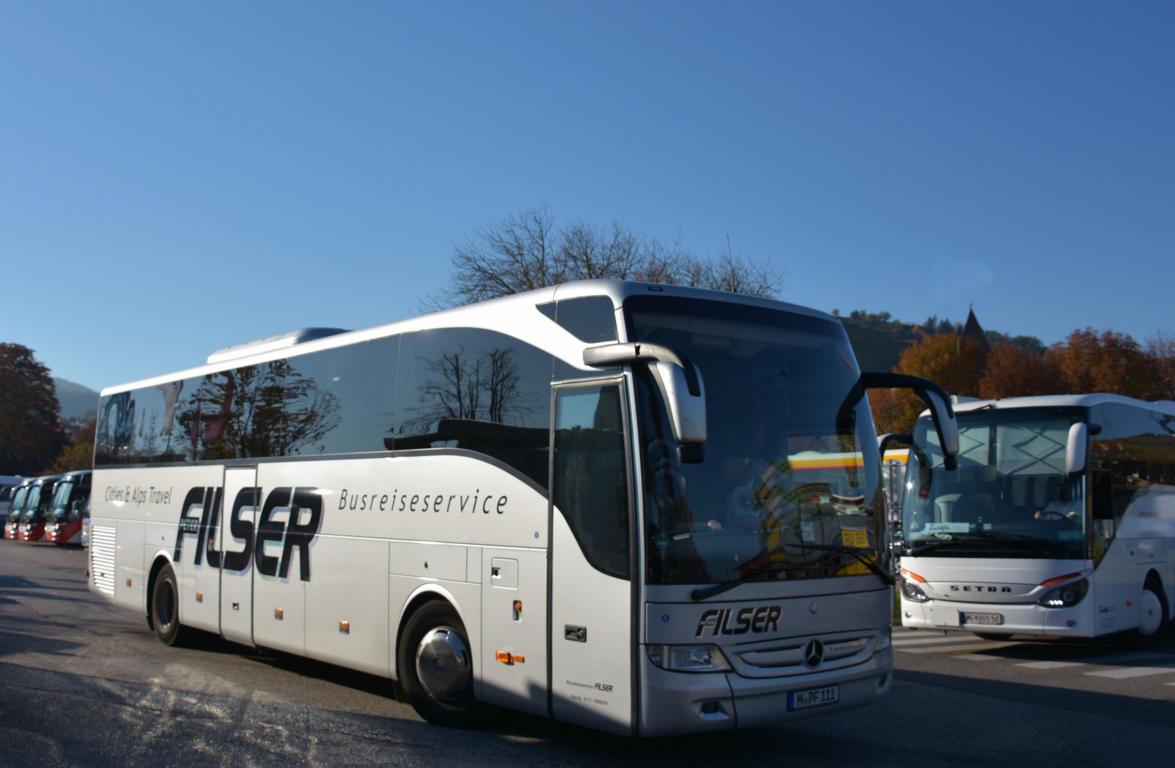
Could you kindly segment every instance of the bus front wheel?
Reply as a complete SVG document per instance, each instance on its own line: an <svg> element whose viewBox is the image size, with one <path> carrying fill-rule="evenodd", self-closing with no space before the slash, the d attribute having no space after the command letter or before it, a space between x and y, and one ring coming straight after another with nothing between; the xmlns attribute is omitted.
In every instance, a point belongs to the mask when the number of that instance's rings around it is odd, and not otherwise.
<svg viewBox="0 0 1175 768"><path fill-rule="evenodd" d="M406 624L398 649L398 666L400 683L408 701L425 720L442 725L461 727L472 724L475 711L475 703L473 695L472 654L464 626L456 612L445 602L429 602L414 612Z"/></svg>
<svg viewBox="0 0 1175 768"><path fill-rule="evenodd" d="M1144 586L1140 597L1139 606L1140 612L1139 625L1136 631L1138 638L1147 641L1154 641L1158 639L1166 628L1168 616L1166 603L1160 585L1150 579Z"/></svg>
<svg viewBox="0 0 1175 768"><path fill-rule="evenodd" d="M191 631L181 625L179 618L179 604L177 580L171 566L167 565L159 572L154 583L151 596L152 621L155 632L159 640L166 645L171 646L182 645L189 637Z"/></svg>

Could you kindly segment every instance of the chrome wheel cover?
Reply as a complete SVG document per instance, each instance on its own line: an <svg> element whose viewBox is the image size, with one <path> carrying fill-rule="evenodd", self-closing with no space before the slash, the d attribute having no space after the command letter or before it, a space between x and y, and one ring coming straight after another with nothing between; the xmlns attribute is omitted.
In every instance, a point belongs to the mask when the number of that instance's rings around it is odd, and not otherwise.
<svg viewBox="0 0 1175 768"><path fill-rule="evenodd" d="M470 650L457 631L451 627L439 626L428 631L418 645L415 655L416 674L421 686L429 696L436 700L448 703L460 699L468 687L471 676Z"/></svg>

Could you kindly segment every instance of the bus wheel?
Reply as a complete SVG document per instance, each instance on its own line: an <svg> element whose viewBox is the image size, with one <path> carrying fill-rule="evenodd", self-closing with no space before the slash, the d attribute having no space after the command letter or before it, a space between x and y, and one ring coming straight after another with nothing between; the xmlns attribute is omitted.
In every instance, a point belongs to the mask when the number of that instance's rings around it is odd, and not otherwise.
<svg viewBox="0 0 1175 768"><path fill-rule="evenodd" d="M181 625L179 619L179 603L177 581L173 570L170 565L163 567L156 578L151 596L152 618L155 632L159 640L166 645L171 646L182 645L189 637L191 631Z"/></svg>
<svg viewBox="0 0 1175 768"><path fill-rule="evenodd" d="M1149 579L1143 588L1140 598L1140 612L1139 625L1136 631L1138 638L1145 641L1155 641L1160 638L1167 624L1167 608L1161 587L1154 579Z"/></svg>
<svg viewBox="0 0 1175 768"><path fill-rule="evenodd" d="M398 666L401 686L409 702L424 719L437 724L460 727L472 724L475 707L472 682L472 655L463 624L455 612L446 602L429 602L413 613L405 627L398 650Z"/></svg>

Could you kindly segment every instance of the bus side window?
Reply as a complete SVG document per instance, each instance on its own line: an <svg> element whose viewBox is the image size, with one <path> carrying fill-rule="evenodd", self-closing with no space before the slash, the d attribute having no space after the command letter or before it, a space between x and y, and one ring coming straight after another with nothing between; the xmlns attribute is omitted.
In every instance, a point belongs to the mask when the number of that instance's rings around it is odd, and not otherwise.
<svg viewBox="0 0 1175 768"><path fill-rule="evenodd" d="M553 503L563 515L588 561L597 569L620 578L629 576L629 519L625 446L619 390L616 385L564 389L557 394L553 473Z"/></svg>

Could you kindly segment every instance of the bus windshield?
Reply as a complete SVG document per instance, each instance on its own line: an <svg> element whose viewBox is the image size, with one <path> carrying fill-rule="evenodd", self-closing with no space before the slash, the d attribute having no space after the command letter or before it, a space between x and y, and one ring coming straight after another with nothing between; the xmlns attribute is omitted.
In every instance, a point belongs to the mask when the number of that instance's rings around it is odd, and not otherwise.
<svg viewBox="0 0 1175 768"><path fill-rule="evenodd" d="M21 518L23 520L32 520L36 519L41 496L42 485L33 485L29 489Z"/></svg>
<svg viewBox="0 0 1175 768"><path fill-rule="evenodd" d="M59 483L55 492L51 507L53 517L59 519L66 517L68 512L69 503L75 487L74 482L69 481Z"/></svg>
<svg viewBox="0 0 1175 768"><path fill-rule="evenodd" d="M705 391L708 434L701 463L683 463L649 372L637 367L638 424L641 436L647 574L649 584L704 584L869 574L862 559L876 560L880 507L879 459L868 401L853 394L860 375L843 328L833 320L774 310L707 301L643 297L625 302L631 340L662 344L699 367Z"/></svg>
<svg viewBox="0 0 1175 768"><path fill-rule="evenodd" d="M1081 411L1071 408L1041 409L992 409L958 413L960 448L956 471L945 471L936 432L926 416L917 422L907 473L902 516L904 545L909 554L919 556L1017 558L1085 558L1087 551L1087 522L1083 476L1069 477L1066 472L1067 437L1070 426L1084 417Z"/></svg>
<svg viewBox="0 0 1175 768"><path fill-rule="evenodd" d="M13 496L10 507L10 513L13 519L19 519L20 515L23 511L26 498L29 488L26 486L17 489Z"/></svg>

